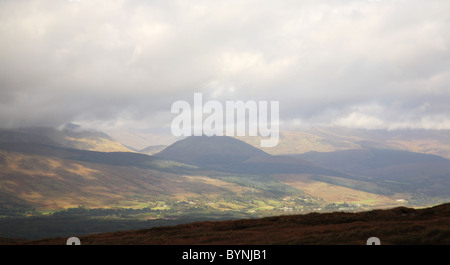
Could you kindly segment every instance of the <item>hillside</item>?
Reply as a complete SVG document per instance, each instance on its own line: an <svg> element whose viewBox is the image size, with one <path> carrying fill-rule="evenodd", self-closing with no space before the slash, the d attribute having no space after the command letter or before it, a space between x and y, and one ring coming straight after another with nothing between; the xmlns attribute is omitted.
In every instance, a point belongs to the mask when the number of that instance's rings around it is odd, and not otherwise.
<svg viewBox="0 0 450 265"><path fill-rule="evenodd" d="M322 153L320 152L311 152L295 156L322 166L352 175L368 177L367 181L379 184L378 185L394 192L408 192L412 194L420 194L430 196L450 197L450 164L450 160L436 155L417 153L407 151L375 148L368 147L363 149L353 150L348 150ZM334 181L330 179L321 179L324 181Z"/></svg>
<svg viewBox="0 0 450 265"><path fill-rule="evenodd" d="M227 172L246 174L268 175L273 174L319 174L339 176L346 175L339 172L321 167L302 159L295 157L271 155L261 150L235 138L224 136L219 137L217 136L210 137L204 136L190 136L171 145L153 156L157 157L177 161L198 166L204 169L210 169Z"/></svg>
<svg viewBox="0 0 450 265"><path fill-rule="evenodd" d="M375 210L357 213L348 213L338 212L318 214L314 213L303 215L282 216L230 221L199 222L168 227L162 227L124 232L118 232L83 236L79 237L82 245L138 245L142 244L175 245L270 245L274 244L289 245L365 245L368 237L378 237L383 245L410 245L425 244L429 245L450 244L450 204L445 204L434 207L421 209L401 207L385 210ZM57 238L34 241L20 241L16 244L43 244L62 245L66 243L67 238Z"/></svg>
<svg viewBox="0 0 450 265"><path fill-rule="evenodd" d="M320 135L315 132L303 131L281 131L278 145L274 147L266 148L259 147L262 137L236 136L235 138L245 142L266 152L273 155L300 154L312 151L323 152L328 152L341 150L356 149L361 148L361 146L355 139L349 138L340 138L330 137L327 135Z"/></svg>
<svg viewBox="0 0 450 265"><path fill-rule="evenodd" d="M138 152L149 155L153 155L160 152L166 148L168 146L166 145L155 145L153 146L149 146L145 148L138 150Z"/></svg>
<svg viewBox="0 0 450 265"><path fill-rule="evenodd" d="M417 205L421 205L432 197L450 198L450 190L446 187L450 186L450 160L436 155L418 153L400 150L384 149L367 147L329 152L308 152L303 154L283 155L271 155L237 139L226 137L196 137L192 136L177 142L162 151L154 156L187 163L193 164L203 169L214 170L223 172L260 175L271 175L281 182L319 197L323 197L326 192L317 192L321 185L328 184L329 193L335 192L349 194L349 196L340 196L343 200L338 202L351 201L357 203L364 201L373 201L372 199L366 200L360 198L364 196L374 198L378 195L389 197L393 200L410 201ZM367 192L363 196L354 191ZM378 196L377 200L386 201Z"/></svg>
<svg viewBox="0 0 450 265"><path fill-rule="evenodd" d="M192 186L183 182L184 176L170 173L170 168L182 167L181 163L172 163L168 161L161 161L146 155L133 153L106 153L65 148L27 143L0 144L0 208L10 208L16 206L27 206L42 210L55 210L82 205L89 207L138 207L142 204L148 205L147 201L154 201L157 196L176 197L178 193L185 194L193 192L197 189L205 189L205 185L201 183ZM212 193L217 192L213 187L207 186ZM195 184L195 179L190 181Z"/></svg>
<svg viewBox="0 0 450 265"><path fill-rule="evenodd" d="M90 130L83 130L80 126L73 124L69 124L61 129L57 129L49 127L34 127L14 129L0 129L0 143L31 143L54 146L92 151L111 152L133 152L131 150L120 143L116 141L106 134L102 132Z"/></svg>
<svg viewBox="0 0 450 265"><path fill-rule="evenodd" d="M290 154L301 154L309 152L332 152L337 151L362 149L366 147L371 147L400 150L421 153L438 155L450 159L450 130L375 130L353 129L338 127L324 127L316 126L298 131L281 131L278 146L271 148L260 148L264 151L273 155ZM260 137L235 137L238 139L258 148L259 148Z"/></svg>

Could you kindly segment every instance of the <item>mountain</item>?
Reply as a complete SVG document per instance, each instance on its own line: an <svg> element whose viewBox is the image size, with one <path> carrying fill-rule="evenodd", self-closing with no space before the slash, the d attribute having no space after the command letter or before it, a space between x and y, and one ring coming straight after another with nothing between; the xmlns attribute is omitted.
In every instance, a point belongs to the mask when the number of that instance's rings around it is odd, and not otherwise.
<svg viewBox="0 0 450 265"><path fill-rule="evenodd" d="M205 185L198 183L194 186L183 183L184 177L170 172L179 168L184 168L182 164L158 159L143 154L124 152L102 152L81 150L31 143L0 143L0 209L19 207L20 208L34 208L40 211L57 210L84 205L91 208L96 207L103 207L107 208L121 206L133 208L149 201L154 201L156 197L176 197L179 192L196 192L196 188L205 189ZM218 192L214 187L206 185L213 192ZM195 178L190 183L196 183Z"/></svg>
<svg viewBox="0 0 450 265"><path fill-rule="evenodd" d="M450 130L431 130L419 129L377 130L353 129L338 127L330 127L326 128L322 127L317 127L307 130L312 134L332 140L346 140L351 141L360 145L363 147L371 147L389 149L401 150L413 152L438 155L450 159Z"/></svg>
<svg viewBox="0 0 450 265"><path fill-rule="evenodd" d="M300 154L314 151L319 152L332 152L337 151L362 149L366 147L370 147L408 151L412 152L438 155L450 159L450 130L411 130L376 130L354 129L339 127L323 127L317 126L297 131L281 131L280 134L279 144L275 147L269 148L260 148L266 152L274 155L289 154ZM259 148L260 137L235 137L238 139Z"/></svg>
<svg viewBox="0 0 450 265"><path fill-rule="evenodd" d="M80 126L73 124L68 124L64 128L59 129L48 127L35 127L12 129L0 129L0 143L31 143L54 146L76 149L107 152L133 152L131 150L120 143L116 141L106 134L102 132L91 130L83 130Z"/></svg>
<svg viewBox="0 0 450 265"><path fill-rule="evenodd" d="M160 152L165 149L168 145L155 145L153 146L149 146L145 148L139 150L135 150L141 153L149 155L153 155Z"/></svg>
<svg viewBox="0 0 450 265"><path fill-rule="evenodd" d="M356 149L361 148L361 145L352 139L347 139L343 138L341 139L330 137L327 135L320 135L314 132L304 131L281 131L278 145L274 147L266 148L259 147L262 137L258 136L257 137L243 136L236 136L235 138L245 142L266 152L273 155L299 154L312 151L323 152L328 152L342 150Z"/></svg>
<svg viewBox="0 0 450 265"><path fill-rule="evenodd" d="M307 160L318 165L351 175L366 177L367 182L372 182L393 192L405 192L430 196L445 197L450 197L450 160L440 156L406 151L380 148L367 147L367 148L355 150L347 150L331 152L311 152L294 156ZM334 181L331 179L321 178L322 181Z"/></svg>
<svg viewBox="0 0 450 265"><path fill-rule="evenodd" d="M174 216L184 215L192 209L200 215L206 214L210 216L223 211L230 211L230 215L245 215L252 211L256 214L276 212L280 212L278 200L285 196L294 195L308 198L309 207L315 206L316 199L267 175L258 175L212 170L156 156L127 152L103 152L82 150L27 142L0 143L0 215L13 213L19 215L27 212L48 213L82 205L88 208L112 208L153 209L164 210L164 213L151 211L150 215L163 216L167 215ZM251 152L256 152L265 156L262 151L251 148ZM303 201L286 203L303 205Z"/></svg>
<svg viewBox="0 0 450 265"><path fill-rule="evenodd" d="M232 219L279 214L295 207L297 212L308 212L323 204L320 200L266 175L239 174L207 169L159 157L129 152L104 152L83 150L57 146L53 142L35 143L39 141L25 139L0 143L0 217L0 235L18 238L39 238L51 236L65 236L76 232L85 234L112 231L116 231L120 227L141 227L145 225L162 225L198 220ZM290 195L297 200L282 200ZM251 152L264 153L255 148Z"/></svg>
<svg viewBox="0 0 450 265"><path fill-rule="evenodd" d="M34 207L38 209L61 209L83 205L90 207L115 207L122 204L128 207L146 207L159 196L166 201L204 195L218 197L230 194L240 198L251 191L261 197L270 196L309 195L318 204L342 203L349 202L360 205L385 207L401 203L405 201L414 205L427 205L437 199L441 200L450 197L449 182L450 167L449 160L439 156L395 150L361 147L355 150L343 150L332 152L312 152L294 155L271 155L249 144L231 137L192 136L176 142L153 156L132 152L105 152L76 149L68 146L78 145L84 139L110 139L107 135L99 132L86 132L73 125L61 130L42 128L34 128L2 131L0 135L0 206ZM232 203L230 207L253 207L248 204ZM67 140L68 135L77 140ZM267 209L273 209L276 202Z"/></svg>
<svg viewBox="0 0 450 265"><path fill-rule="evenodd" d="M407 151L366 147L361 146L357 149L352 149L329 152L308 152L303 154L285 155L271 155L237 139L226 137L200 137L192 136L177 142L154 156L196 165L201 169L233 173L261 175L269 175L281 182L330 202L381 203L388 205L395 201L401 202L406 201L419 205L428 201L432 198L443 200L450 198L450 160L436 155L417 153Z"/></svg>
<svg viewBox="0 0 450 265"><path fill-rule="evenodd" d="M450 203L422 209L399 207L383 210L377 210L355 213L334 212L330 213L281 216L242 220L188 223L175 226L81 236L79 236L82 245L205 245L337 245L365 245L369 237L378 237L383 245L450 245ZM55 238L34 241L4 240L4 244L53 245L65 245L67 238Z"/></svg>
<svg viewBox="0 0 450 265"><path fill-rule="evenodd" d="M156 156L182 162L199 165L204 164L229 164L242 162L250 158L257 157L268 157L270 155L259 149L234 138L225 136L191 136L178 141L156 154Z"/></svg>
<svg viewBox="0 0 450 265"><path fill-rule="evenodd" d="M131 220L153 220L159 224L170 222L182 223L187 220L210 220L243 218L314 212L328 212L334 210L355 211L404 205L415 206L429 206L448 201L449 174L448 159L439 156L398 150L374 148L361 144L355 149L347 149L353 146L342 144L343 150L286 155L270 154L252 145L231 137L192 136L178 141L152 156L137 152L122 151L122 146L102 132L86 131L74 124L60 130L48 128L31 128L0 131L0 216L9 218L0 218L0 236L8 235L41 238L56 233L51 227L58 227L60 236L79 231L86 232L108 232L111 222L127 222ZM76 216L76 224L62 221ZM37 217L29 220L23 216ZM41 227L38 232L31 227ZM334 139L335 146L341 140Z"/></svg>
<svg viewBox="0 0 450 265"><path fill-rule="evenodd" d="M302 159L288 156L274 156L235 138L224 136L190 136L171 145L155 155L157 157L199 166L200 168L228 172L247 174L263 174L267 175L274 174L289 174L293 173L302 174L323 174L327 175L344 176L339 172L321 167Z"/></svg>

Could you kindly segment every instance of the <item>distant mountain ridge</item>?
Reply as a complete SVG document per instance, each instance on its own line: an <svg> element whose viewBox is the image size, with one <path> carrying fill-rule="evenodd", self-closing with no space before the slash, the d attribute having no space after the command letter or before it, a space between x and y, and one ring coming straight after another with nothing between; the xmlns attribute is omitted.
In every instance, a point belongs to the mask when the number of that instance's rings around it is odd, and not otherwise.
<svg viewBox="0 0 450 265"><path fill-rule="evenodd" d="M304 154L290 155L271 155L249 144L234 138L223 136L208 137L204 136L191 136L173 144L154 156L199 166L201 168L225 172L262 175L276 175L285 174L308 175L309 181L317 181L377 194L392 196L396 194L408 194L444 197L450 197L450 160L437 155L410 152L401 150L383 149L371 147L361 147L357 149L328 152L309 152ZM280 181L285 179L281 176Z"/></svg>
<svg viewBox="0 0 450 265"><path fill-rule="evenodd" d="M319 152L328 152L363 149L369 147L400 150L421 153L438 155L450 159L450 130L423 130L419 129L389 130L376 130L354 129L339 127L322 127L318 126L296 131L281 131L279 143L276 147L268 148L261 148L266 152L274 155L289 154L301 154L314 151ZM258 148L259 146L259 137L235 137Z"/></svg>
<svg viewBox="0 0 450 265"><path fill-rule="evenodd" d="M199 166L206 169L212 169L220 171L241 173L248 174L287 174L291 173L328 174L342 176L343 174L339 172L321 167L300 158L285 156L277 156L271 155L253 146L235 138L226 136L190 136L171 145L155 155L157 157Z"/></svg>
<svg viewBox="0 0 450 265"><path fill-rule="evenodd" d="M137 151L144 154L153 155L162 151L163 150L169 146L167 145L153 145L139 150L135 150Z"/></svg>
<svg viewBox="0 0 450 265"><path fill-rule="evenodd" d="M133 152L131 150L120 143L116 141L106 134L102 132L90 130L83 130L80 126L73 124L68 124L63 129L59 129L48 127L35 127L11 129L0 129L0 143L32 143L69 148L94 151L111 152Z"/></svg>
<svg viewBox="0 0 450 265"><path fill-rule="evenodd" d="M450 197L450 160L440 156L436 155L417 153L407 151L366 147L368 148L357 150L347 150L331 152L310 152L305 154L293 155L327 168L353 175L368 177L367 181L374 182L393 191L400 192L408 191L408 192L433 196ZM327 179L322 178L323 181L332 181L331 179Z"/></svg>

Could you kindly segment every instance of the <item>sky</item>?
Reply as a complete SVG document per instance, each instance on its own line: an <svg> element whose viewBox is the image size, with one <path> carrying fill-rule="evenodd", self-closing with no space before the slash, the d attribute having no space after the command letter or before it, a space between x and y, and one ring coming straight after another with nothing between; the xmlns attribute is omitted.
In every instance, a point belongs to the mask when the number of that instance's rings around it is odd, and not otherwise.
<svg viewBox="0 0 450 265"><path fill-rule="evenodd" d="M175 116L171 111L171 105L178 100L193 102L194 92L203 93L203 100L279 101L280 130L297 130L309 126L339 126L370 129L450 129L450 1L396 0L309 0L250 0L192 0L188 1L88 0L73 1L61 0L26 1L1 0L0 6L0 127L7 128L30 126L61 126L70 122L104 131L131 146L171 142L170 125Z"/></svg>

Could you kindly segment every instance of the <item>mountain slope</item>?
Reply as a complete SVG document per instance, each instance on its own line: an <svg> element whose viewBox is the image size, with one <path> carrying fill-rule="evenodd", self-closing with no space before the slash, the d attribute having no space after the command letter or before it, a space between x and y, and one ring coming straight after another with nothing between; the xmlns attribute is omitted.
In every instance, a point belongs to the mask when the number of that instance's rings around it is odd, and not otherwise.
<svg viewBox="0 0 450 265"><path fill-rule="evenodd" d="M251 145L234 138L225 136L215 136L211 137L203 136L192 136L179 141L153 156L196 165L205 169L212 169L226 172L230 172L246 174L283 174L296 173L323 174L328 175L343 176L342 173L315 165L305 160L299 158L286 156L273 156Z"/></svg>
<svg viewBox="0 0 450 265"><path fill-rule="evenodd" d="M133 151L124 146L110 137L106 133L90 130L90 131L81 129L79 126L73 124L69 124L60 130L48 127L36 127L13 129L0 129L0 143L31 143L77 149L94 151L111 152L131 152Z"/></svg>
<svg viewBox="0 0 450 265"><path fill-rule="evenodd" d="M346 150L331 152L312 152L294 155L270 155L243 142L229 137L197 137L193 136L173 144L155 156L197 165L203 169L215 170L224 172L260 175L273 175L278 180L295 188L303 190L303 184L306 189L323 186L319 183L331 184L328 188L341 192L350 192L360 198L360 194L353 191L361 191L366 193L367 198L380 198L376 195L387 196L393 200L397 198L401 200L407 199L419 204L423 203L428 204L430 199L436 197L443 199L450 198L450 160L439 156L398 150L370 148L361 148L354 150ZM352 190L335 189L336 186L348 188ZM348 198L342 195L330 197ZM387 202L387 198L382 197L381 200ZM358 198L356 201L365 201ZM311 194L317 194L314 190Z"/></svg>
<svg viewBox="0 0 450 265"><path fill-rule="evenodd" d="M387 130L376 130L354 129L339 127L330 127L326 128L322 127L315 127L308 130L309 133L334 141L350 141L363 147L368 147L390 149L400 150L421 153L438 155L450 159L450 130L425 130L421 129ZM352 149L360 149L358 148L347 148L347 150ZM314 152L319 150L310 150Z"/></svg>
<svg viewBox="0 0 450 265"><path fill-rule="evenodd" d="M238 194L247 189L234 184L202 177L183 174L184 169L190 172L192 167L179 163L155 158L147 155L134 153L111 152L107 153L72 149L29 143L2 143L0 147L0 208L23 207L33 207L39 209L61 209L83 205L90 208L101 207L101 208L122 207L139 208L152 206L157 200L174 200L189 196L209 196L216 197L226 194Z"/></svg>
<svg viewBox="0 0 450 265"><path fill-rule="evenodd" d="M139 150L137 151L144 154L153 155L160 152L166 148L168 146L166 145L157 145L153 146L149 146L145 148Z"/></svg>
<svg viewBox="0 0 450 265"><path fill-rule="evenodd" d="M364 148L366 149L340 151L324 153L316 152L312 152L296 156L322 166L328 168L354 175L367 177L367 181L376 183L394 192L407 192L432 196L450 197L450 160L436 155L416 153L405 151L387 149L371 148Z"/></svg>
<svg viewBox="0 0 450 265"><path fill-rule="evenodd" d="M260 148L260 142L263 138L259 136L255 137L246 136L234 137L266 152L273 155L278 155L295 154L306 153L311 151L324 152L328 152L341 150L356 149L361 148L361 145L352 139L335 139L331 137L321 136L313 132L301 131L281 131L278 146L267 148Z"/></svg>
<svg viewBox="0 0 450 265"><path fill-rule="evenodd" d="M260 148L264 151L273 155L294 154L301 154L314 151L319 152L330 152L348 150L364 149L366 147L371 147L400 150L421 153L438 155L450 159L450 130L375 130L353 129L338 127L326 127L314 126L316 127L306 128L300 131L281 131L280 134L279 144L275 147L269 148ZM259 149L260 137L235 137Z"/></svg>

